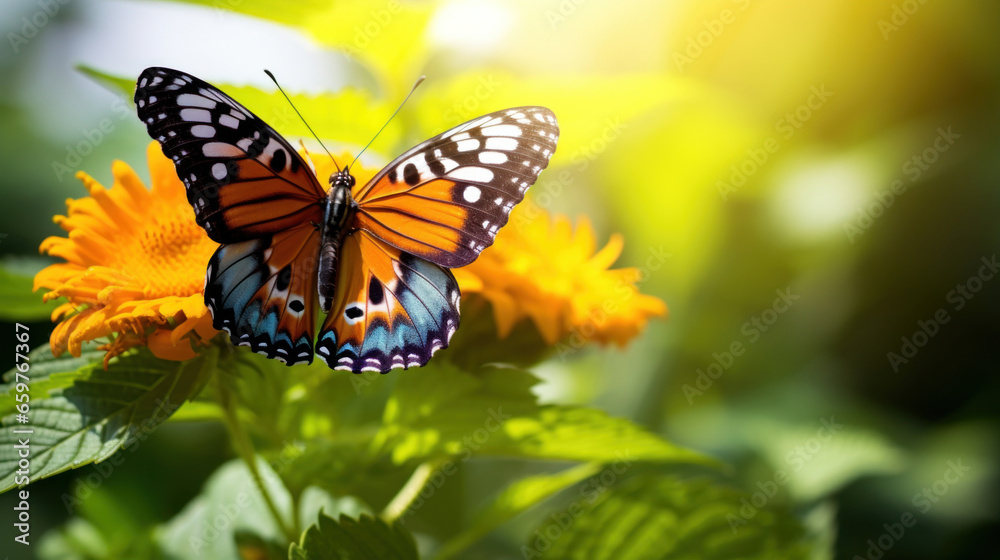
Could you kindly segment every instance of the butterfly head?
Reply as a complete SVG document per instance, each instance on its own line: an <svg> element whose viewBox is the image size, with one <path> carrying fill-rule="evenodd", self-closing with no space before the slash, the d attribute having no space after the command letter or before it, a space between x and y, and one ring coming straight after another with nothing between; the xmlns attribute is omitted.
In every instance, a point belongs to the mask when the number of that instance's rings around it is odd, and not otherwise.
<svg viewBox="0 0 1000 560"><path fill-rule="evenodd" d="M344 169L331 174L329 180L332 190L339 186L342 187L346 187L348 190L354 187L355 183L355 178L350 173L348 169Z"/></svg>

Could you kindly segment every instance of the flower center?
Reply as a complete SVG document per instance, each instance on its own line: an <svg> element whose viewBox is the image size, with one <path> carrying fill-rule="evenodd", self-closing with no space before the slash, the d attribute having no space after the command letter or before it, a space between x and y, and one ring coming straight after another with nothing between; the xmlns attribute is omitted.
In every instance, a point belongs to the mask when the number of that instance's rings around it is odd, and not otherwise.
<svg viewBox="0 0 1000 560"><path fill-rule="evenodd" d="M122 248L118 258L121 268L133 284L144 289L147 298L190 295L203 291L205 268L212 253L218 246L191 217L185 214L192 211L188 208L161 208L161 213L151 212L134 236Z"/></svg>

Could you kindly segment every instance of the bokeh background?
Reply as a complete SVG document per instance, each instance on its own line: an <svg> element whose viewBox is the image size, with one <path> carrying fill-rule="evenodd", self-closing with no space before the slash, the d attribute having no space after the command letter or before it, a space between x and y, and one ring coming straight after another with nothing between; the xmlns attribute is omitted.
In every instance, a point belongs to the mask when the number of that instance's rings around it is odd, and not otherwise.
<svg viewBox="0 0 1000 560"><path fill-rule="evenodd" d="M998 354L1000 199L1000 41L996 34L1000 5L976 0L691 0L610 2L599 0L297 2L226 0L180 3L113 0L11 0L0 5L0 247L5 275L28 275L45 263L36 254L41 239L60 232L50 218L85 191L72 174L82 169L109 185L112 159L128 160L142 173L147 137L126 100L79 67L133 79L145 66L181 68L210 82L275 91L261 70L271 68L287 91L316 96L299 107L319 134L337 148L358 152L422 73L428 79L364 157L373 164L384 163L415 141L484 112L526 103L553 108L562 130L558 151L527 202L555 213L590 216L601 242L620 231L627 241L619 265L642 268L641 289L665 300L671 312L625 349L587 349L554 355L534 370L546 380L538 390L548 402L591 403L732 465L732 482L753 492L781 470L791 475L777 497L828 538L835 558L874 557L870 546L909 511L917 525L892 542L886 558L985 558L997 549L1000 445ZM138 527L169 519L197 492L206 475L228 457L221 428L179 425L160 430L95 496L89 508L127 511ZM69 518L59 498L84 471L33 483L33 532L39 535ZM279 96L240 98L289 137L307 133ZM499 539L471 552L483 558L516 557L517 546ZM16 558L9 523L2 523L0 549ZM8 519L12 501L0 496L0 518ZM38 342L51 325L31 323ZM184 469L164 467L180 454L186 458ZM142 489L165 485L171 489L148 497ZM473 488L486 482L466 476L462 484Z"/></svg>

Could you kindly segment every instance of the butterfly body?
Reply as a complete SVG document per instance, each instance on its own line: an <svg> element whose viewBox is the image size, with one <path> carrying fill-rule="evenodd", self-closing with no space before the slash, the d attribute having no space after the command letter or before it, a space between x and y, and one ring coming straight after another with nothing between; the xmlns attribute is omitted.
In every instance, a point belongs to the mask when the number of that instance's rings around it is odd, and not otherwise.
<svg viewBox="0 0 1000 560"><path fill-rule="evenodd" d="M449 269L473 262L508 221L509 214L548 163L559 136L554 114L542 107L517 107L491 113L457 126L409 149L363 185L357 185L347 168L331 175L329 188L323 188L308 164L277 132L236 101L204 81L177 70L153 67L138 76L135 98L138 116L174 163L198 222L220 246L206 267L205 299L216 328L227 332L234 343L288 364L310 363L317 354L332 368L358 372L423 366L436 351L447 346L460 321L460 289Z"/></svg>
<svg viewBox="0 0 1000 560"><path fill-rule="evenodd" d="M322 229L317 290L319 295L321 308L324 313L328 313L332 305L334 294L339 250L355 208L351 195L351 189L355 184L355 178L345 170L332 175L330 181L331 186L326 199Z"/></svg>

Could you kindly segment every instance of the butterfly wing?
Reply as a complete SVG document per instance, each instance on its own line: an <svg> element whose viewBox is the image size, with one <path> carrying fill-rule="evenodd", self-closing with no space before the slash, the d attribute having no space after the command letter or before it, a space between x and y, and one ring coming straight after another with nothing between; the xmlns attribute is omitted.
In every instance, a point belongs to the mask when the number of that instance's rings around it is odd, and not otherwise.
<svg viewBox="0 0 1000 560"><path fill-rule="evenodd" d="M278 133L240 104L210 84L178 70L154 67L145 70L138 78L135 99L138 115L146 126L149 135L160 142L166 155L174 161L179 178L183 181L198 222L213 240L222 243L242 241L283 231L304 223L321 221L324 190L298 154Z"/></svg>
<svg viewBox="0 0 1000 560"><path fill-rule="evenodd" d="M312 363L315 330L317 258L321 234L309 224L288 231L245 241L221 245L210 260L207 270L205 294L206 303L212 312L215 329L226 330L235 344L249 346L252 350L290 365L297 363Z"/></svg>
<svg viewBox="0 0 1000 560"><path fill-rule="evenodd" d="M456 281L450 271L414 255L403 252L363 230L357 230L346 237L343 242L333 307L324 323L316 343L316 351L332 368L356 372L369 371L385 372L395 368L419 367L425 364L437 350L446 347L459 324L460 292Z"/></svg>
<svg viewBox="0 0 1000 560"><path fill-rule="evenodd" d="M544 107L519 107L495 112L465 123L420 144L396 159L357 192L354 197L358 205L354 226L368 231L393 246L439 265L451 268L465 265L473 261L483 249L491 245L498 230L507 223L511 209L523 199L528 187L534 183L554 152L558 138L558 128L554 114Z"/></svg>

